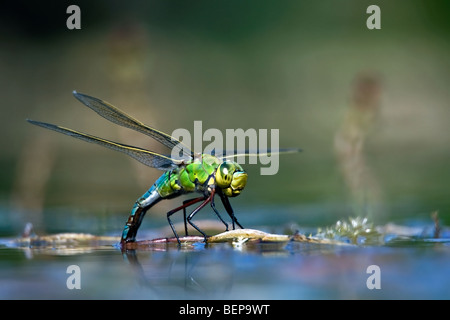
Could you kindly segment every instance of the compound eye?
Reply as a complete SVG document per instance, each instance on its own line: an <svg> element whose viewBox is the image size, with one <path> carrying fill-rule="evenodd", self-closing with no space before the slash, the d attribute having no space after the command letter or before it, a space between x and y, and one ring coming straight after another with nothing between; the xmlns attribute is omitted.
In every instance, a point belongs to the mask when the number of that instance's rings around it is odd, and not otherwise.
<svg viewBox="0 0 450 320"><path fill-rule="evenodd" d="M222 188L226 188L230 186L232 179L234 171L234 167L232 164L224 162L219 166L218 171L216 177L216 182L218 186Z"/></svg>

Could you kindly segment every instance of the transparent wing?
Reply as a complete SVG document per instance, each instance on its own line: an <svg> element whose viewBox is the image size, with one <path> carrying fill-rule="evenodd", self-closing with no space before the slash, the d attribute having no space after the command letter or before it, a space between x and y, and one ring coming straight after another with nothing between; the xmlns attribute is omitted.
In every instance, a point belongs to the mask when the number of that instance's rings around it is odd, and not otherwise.
<svg viewBox="0 0 450 320"><path fill-rule="evenodd" d="M222 159L230 159L240 157L248 157L267 156L273 154L280 154L297 153L302 151L302 149L296 148L285 148L281 149L273 150L269 149L263 152L260 152L256 150L234 151L216 151L214 155Z"/></svg>
<svg viewBox="0 0 450 320"><path fill-rule="evenodd" d="M122 152L146 165L157 169L166 171L167 170L175 167L181 163L181 161L150 151L140 148L119 143L97 137L70 129L47 123L27 119L27 121L35 125L61 133L65 134L78 139L88 142L100 145L113 150Z"/></svg>
<svg viewBox="0 0 450 320"><path fill-rule="evenodd" d="M167 147L171 149L175 149L175 151L182 152L184 156L190 159L192 156L192 151L180 141L165 133L150 127L135 119L112 105L107 102L97 98L93 97L74 91L73 94L78 100L104 118L114 123L147 135L153 138Z"/></svg>

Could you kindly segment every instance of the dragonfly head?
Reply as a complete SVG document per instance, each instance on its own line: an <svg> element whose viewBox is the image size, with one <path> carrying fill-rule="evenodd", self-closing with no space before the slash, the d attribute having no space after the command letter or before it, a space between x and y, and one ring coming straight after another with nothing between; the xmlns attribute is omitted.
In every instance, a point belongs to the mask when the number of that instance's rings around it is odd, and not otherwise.
<svg viewBox="0 0 450 320"><path fill-rule="evenodd" d="M238 163L230 161L225 161L220 164L216 172L216 185L220 188L225 195L229 197L233 197L239 195L241 191L245 186L247 181L248 175Z"/></svg>

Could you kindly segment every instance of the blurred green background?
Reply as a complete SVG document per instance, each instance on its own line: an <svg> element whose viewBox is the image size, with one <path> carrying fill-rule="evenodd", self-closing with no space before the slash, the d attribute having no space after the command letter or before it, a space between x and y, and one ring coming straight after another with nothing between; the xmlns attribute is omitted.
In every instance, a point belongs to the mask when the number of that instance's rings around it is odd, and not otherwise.
<svg viewBox="0 0 450 320"><path fill-rule="evenodd" d="M2 211L1 233L15 233L29 220L37 229L45 230L45 212L57 210L61 218L76 221L78 213L108 218L117 215L121 220L111 228L120 230L134 201L150 187L162 172L144 166L123 155L30 125L24 120L28 118L57 124L110 139L162 152L168 152L149 138L111 124L81 105L71 94L74 90L106 100L145 123L168 133L178 128L193 130L194 120L203 120L203 128L280 129L280 147L301 147L302 154L281 156L278 175L261 177L258 164L244 166L250 175L246 191L232 202L236 212L243 211L242 221L251 226L260 208L271 208L272 213L289 212L289 222L277 217L275 222L322 225L350 215L368 215L378 223L407 219L426 219L437 209L444 224L450 223L450 198L448 194L450 148L449 107L450 53L450 2L442 1L162 1L111 1L43 2L17 1L2 4L0 15L0 115L0 196ZM376 3L381 9L381 30L368 30L366 7ZM68 30L66 8L75 3L81 8L81 30ZM162 202L152 210L164 218L164 213L179 202Z"/></svg>

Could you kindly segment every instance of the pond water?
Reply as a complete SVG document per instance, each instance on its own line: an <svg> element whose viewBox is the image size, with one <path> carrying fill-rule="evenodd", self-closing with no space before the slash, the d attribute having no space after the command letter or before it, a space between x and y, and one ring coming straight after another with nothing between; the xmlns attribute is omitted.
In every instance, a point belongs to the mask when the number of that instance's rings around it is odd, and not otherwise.
<svg viewBox="0 0 450 320"><path fill-rule="evenodd" d="M221 299L449 299L450 242L448 228L442 227L439 237L434 237L429 227L399 227L395 230L409 230L409 235L394 234L386 232L378 243L361 244L342 243L338 244L308 243L291 241L282 243L243 243L235 247L230 242L207 244L196 242L180 247L165 244L122 252L117 246L117 235L103 237L101 241L81 245L37 242L33 244L17 241L17 237L1 237L0 242L0 299ZM67 268L74 265L79 267L77 280L80 288L68 289L75 281L72 277L75 273Z"/></svg>

